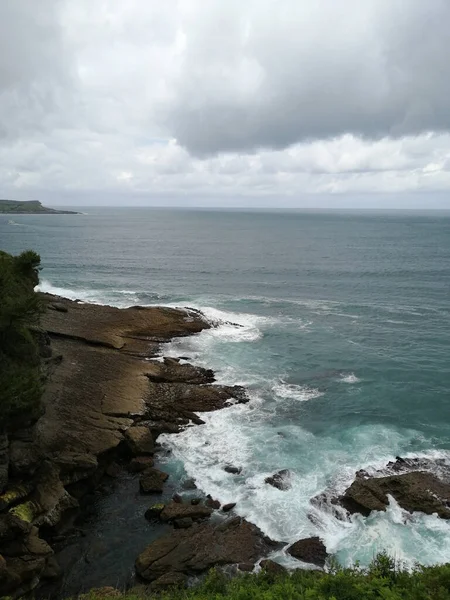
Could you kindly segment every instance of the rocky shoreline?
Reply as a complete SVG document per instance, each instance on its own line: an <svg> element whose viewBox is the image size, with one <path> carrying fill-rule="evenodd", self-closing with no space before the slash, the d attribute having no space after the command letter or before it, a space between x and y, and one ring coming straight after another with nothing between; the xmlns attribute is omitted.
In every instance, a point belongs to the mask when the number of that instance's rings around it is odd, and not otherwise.
<svg viewBox="0 0 450 600"><path fill-rule="evenodd" d="M37 421L26 423L0 435L0 594L18 598L37 588L42 583L63 576L54 552L70 533L73 520L106 476L113 479L123 469L138 474L141 494L160 494L164 489L168 474L154 466L160 433L176 433L185 427L204 423L197 413L217 410L248 400L244 389L216 384L213 372L174 358L161 358L161 345L176 337L196 334L211 326L198 311L159 307L119 309L107 306L92 305L44 294L47 309L34 335L38 341L46 378L42 415ZM223 506L214 498L184 494L181 489L170 501L149 506L145 516L151 522L169 524L174 528L154 541L136 559L136 572L154 589L183 583L212 567L230 565L234 570L251 571L257 564L274 573L284 569L275 562L261 559L286 544L270 540L254 525L235 515L233 503ZM350 519L355 512L366 516L373 510L385 510L391 495L406 510L437 514L444 519L450 518L450 479L447 465L443 465L437 476L430 472L433 466L425 461L399 459L382 472L358 472L353 484L338 498L325 493L311 501L334 512L339 519ZM289 554L303 563L324 567L328 551L318 537L298 541L286 549ZM265 480L282 492L290 487L290 471L282 470ZM229 464L228 473L239 473L239 468Z"/></svg>

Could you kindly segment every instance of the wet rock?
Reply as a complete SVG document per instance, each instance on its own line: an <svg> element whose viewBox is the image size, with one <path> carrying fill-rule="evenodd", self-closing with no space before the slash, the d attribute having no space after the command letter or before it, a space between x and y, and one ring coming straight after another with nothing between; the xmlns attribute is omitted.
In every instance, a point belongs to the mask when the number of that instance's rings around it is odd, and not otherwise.
<svg viewBox="0 0 450 600"><path fill-rule="evenodd" d="M129 464L128 469L133 473L137 473L142 472L154 466L154 461L152 457L148 456L139 456L132 459Z"/></svg>
<svg viewBox="0 0 450 600"><path fill-rule="evenodd" d="M147 520L150 520L159 519L160 515L166 505L163 503L157 503L148 508L144 515Z"/></svg>
<svg viewBox="0 0 450 600"><path fill-rule="evenodd" d="M193 490L197 489L197 486L194 479L193 478L189 478L184 481L182 486L184 490Z"/></svg>
<svg viewBox="0 0 450 600"><path fill-rule="evenodd" d="M182 573L176 572L171 572L163 575L151 583L150 589L155 591L159 590L163 590L171 588L181 588L186 587L187 579L186 575Z"/></svg>
<svg viewBox="0 0 450 600"><path fill-rule="evenodd" d="M388 505L388 494L392 496L402 508L410 512L420 511L426 514L435 514L444 519L450 519L450 484L440 480L433 474L420 471L384 477L370 478L358 477L339 499L339 503L351 513L359 513L366 516L374 510L379 511L384 511Z"/></svg>
<svg viewBox="0 0 450 600"><path fill-rule="evenodd" d="M172 498L173 502L182 504L180 503L184 502L183 501L182 497L177 493L175 493Z"/></svg>
<svg viewBox="0 0 450 600"><path fill-rule="evenodd" d="M286 490L291 487L290 478L290 472L287 468L279 471L273 475L269 477L265 478L265 483L266 483L280 490Z"/></svg>
<svg viewBox="0 0 450 600"><path fill-rule="evenodd" d="M312 537L299 540L287 549L288 553L295 558L304 562L316 565L320 567L324 566L328 555L324 544L319 537Z"/></svg>
<svg viewBox="0 0 450 600"><path fill-rule="evenodd" d="M280 564L274 561L269 559L265 559L260 562L260 566L263 570L269 574L274 576L286 574L288 570Z"/></svg>
<svg viewBox="0 0 450 600"><path fill-rule="evenodd" d="M161 493L163 489L164 482L168 479L169 475L168 474L153 468L146 470L141 476L139 481L141 493Z"/></svg>
<svg viewBox="0 0 450 600"><path fill-rule="evenodd" d="M254 569L254 564L252 563L241 563L238 565L238 569L243 572L252 572Z"/></svg>
<svg viewBox="0 0 450 600"><path fill-rule="evenodd" d="M228 512L232 510L236 505L236 503L229 503L222 506L222 511L224 512Z"/></svg>
<svg viewBox="0 0 450 600"><path fill-rule="evenodd" d="M118 478L123 472L122 467L115 462L112 462L112 463L108 465L105 471L106 475L107 475L112 478Z"/></svg>
<svg viewBox="0 0 450 600"><path fill-rule="evenodd" d="M131 451L135 455L152 455L154 452L154 441L151 432L147 427L135 426L126 430L125 434L125 438Z"/></svg>
<svg viewBox="0 0 450 600"><path fill-rule="evenodd" d="M236 467L232 465L227 465L224 467L224 471L231 474L239 474L242 472L242 468L240 467Z"/></svg>
<svg viewBox="0 0 450 600"><path fill-rule="evenodd" d="M212 512L212 509L205 506L186 504L182 504L174 502L171 502L166 505L160 515L161 520L166 522L173 521L185 518L190 518L194 520L209 518Z"/></svg>
<svg viewBox="0 0 450 600"><path fill-rule="evenodd" d="M186 517L185 518L177 519L173 522L175 528L180 529L185 529L190 527L193 525L194 521L192 518Z"/></svg>
<svg viewBox="0 0 450 600"><path fill-rule="evenodd" d="M195 506L200 504L201 502L201 498L194 498L192 499L191 500L191 505Z"/></svg>
<svg viewBox="0 0 450 600"><path fill-rule="evenodd" d="M139 575L149 581L153 581L168 573L182 573L186 575L196 575L218 565L242 563L250 563L254 564L257 559L268 554L276 545L262 535L261 531L255 526L238 517L216 525L209 522L200 524L195 524L187 530L174 530L169 534L158 539L147 547L139 556L136 562L136 569Z"/></svg>
<svg viewBox="0 0 450 600"><path fill-rule="evenodd" d="M178 359L170 357L165 357L164 362L156 361L149 361L146 375L151 381L159 383L187 383L193 385L206 384L211 383L215 380L214 373L211 369L206 369L194 366L188 363L181 364Z"/></svg>
<svg viewBox="0 0 450 600"><path fill-rule="evenodd" d="M216 510L220 509L221 505L221 504L218 500L214 499L209 495L208 495L205 502L205 506Z"/></svg>

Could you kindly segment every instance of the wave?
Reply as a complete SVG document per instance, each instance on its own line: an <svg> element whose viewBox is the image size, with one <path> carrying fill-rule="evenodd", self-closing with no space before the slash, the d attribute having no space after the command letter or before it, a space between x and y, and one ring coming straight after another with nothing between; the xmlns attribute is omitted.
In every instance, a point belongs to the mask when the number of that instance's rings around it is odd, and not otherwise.
<svg viewBox="0 0 450 600"><path fill-rule="evenodd" d="M272 391L280 398L286 399L290 399L302 402L308 401L320 397L325 394L319 390L305 386L281 382L276 384L272 387Z"/></svg>
<svg viewBox="0 0 450 600"><path fill-rule="evenodd" d="M361 381L354 373L351 373L347 374L341 374L339 380L346 383L351 384L357 383Z"/></svg>

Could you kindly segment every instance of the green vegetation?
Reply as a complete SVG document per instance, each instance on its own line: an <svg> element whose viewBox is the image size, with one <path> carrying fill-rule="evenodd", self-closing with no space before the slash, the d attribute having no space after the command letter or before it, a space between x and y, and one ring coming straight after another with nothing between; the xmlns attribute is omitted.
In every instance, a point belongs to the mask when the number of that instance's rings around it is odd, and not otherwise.
<svg viewBox="0 0 450 600"><path fill-rule="evenodd" d="M401 568L385 553L378 555L367 569L358 568L344 569L335 565L328 574L317 571L297 570L290 574L284 574L276 576L263 572L257 575L244 575L230 579L214 569L201 584L188 590L174 590L158 596L165 600L353 600L450 600L450 564L431 567L419 567L411 573ZM143 589L137 588L122 596L122 600L143 600L156 597ZM87 600L102 600L109 595L95 590L85 596Z"/></svg>
<svg viewBox="0 0 450 600"><path fill-rule="evenodd" d="M38 281L40 258L34 251L26 251L17 256L12 256L0 250L0 427L4 427L12 420L33 418L38 414L42 387L39 352L31 327L37 325L42 310L38 295L33 290Z"/></svg>
<svg viewBox="0 0 450 600"><path fill-rule="evenodd" d="M22 201L0 200L0 214L78 214L72 211L62 211L49 208L42 206L41 202L37 201Z"/></svg>

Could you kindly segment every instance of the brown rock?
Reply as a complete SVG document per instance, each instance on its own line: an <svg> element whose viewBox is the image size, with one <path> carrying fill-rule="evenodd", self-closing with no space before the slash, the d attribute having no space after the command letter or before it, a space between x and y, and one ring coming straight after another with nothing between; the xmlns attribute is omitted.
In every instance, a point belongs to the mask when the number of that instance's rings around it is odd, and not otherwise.
<svg viewBox="0 0 450 600"><path fill-rule="evenodd" d="M4 491L6 487L8 482L9 460L9 443L8 436L4 433L0 433L0 494Z"/></svg>
<svg viewBox="0 0 450 600"><path fill-rule="evenodd" d="M278 575L282 575L288 573L287 569L280 564L274 561L269 559L265 559L260 562L260 565L262 569L271 575L277 576Z"/></svg>
<svg viewBox="0 0 450 600"><path fill-rule="evenodd" d="M224 512L228 512L232 510L236 505L236 503L229 503L222 506L222 511Z"/></svg>
<svg viewBox="0 0 450 600"><path fill-rule="evenodd" d="M182 497L177 493L175 493L172 498L172 500L176 503L180 503L180 505L183 501Z"/></svg>
<svg viewBox="0 0 450 600"><path fill-rule="evenodd" d="M402 508L411 512L419 511L429 515L435 513L441 518L450 519L450 484L440 481L437 477L430 473L419 471L377 478L368 478L358 477L339 499L339 503L351 513L360 513L366 516L373 510L384 511L388 505L388 494L392 496Z"/></svg>
<svg viewBox="0 0 450 600"><path fill-rule="evenodd" d="M243 572L252 572L254 569L254 564L252 563L241 563L238 565L238 569Z"/></svg>
<svg viewBox="0 0 450 600"><path fill-rule="evenodd" d="M136 426L128 429L125 433L125 438L131 451L135 455L152 455L154 452L154 443L151 431L146 427Z"/></svg>
<svg viewBox="0 0 450 600"><path fill-rule="evenodd" d="M195 521L191 518L185 517L187 518L176 519L178 520L173 521L174 527L178 529L184 529L188 528L192 526L194 522Z"/></svg>
<svg viewBox="0 0 450 600"><path fill-rule="evenodd" d="M291 484L289 480L290 478L290 472L287 468L279 471L273 475L269 477L265 478L265 483L266 483L281 490L286 490L290 488Z"/></svg>
<svg viewBox="0 0 450 600"><path fill-rule="evenodd" d="M221 505L221 504L218 500L214 499L209 496L208 496L205 502L205 506L209 507L216 510L220 509Z"/></svg>
<svg viewBox="0 0 450 600"><path fill-rule="evenodd" d="M306 563L314 564L321 567L325 566L325 562L328 555L325 546L318 536L299 540L287 549L287 552L293 557Z"/></svg>
<svg viewBox="0 0 450 600"><path fill-rule="evenodd" d="M260 530L255 526L238 517L217 525L210 523L195 524L187 530L173 530L169 535L159 538L149 546L138 558L136 562L136 569L139 575L148 581L153 581L168 573L174 572L192 575L200 573L218 565L242 563L254 563L257 559L273 550L275 544L263 536Z"/></svg>
<svg viewBox="0 0 450 600"><path fill-rule="evenodd" d="M146 493L161 493L163 489L164 482L169 478L168 474L153 468L149 468L141 476L139 481L140 487L141 492Z"/></svg>
<svg viewBox="0 0 450 600"><path fill-rule="evenodd" d="M171 502L165 506L160 515L161 521L172 521L186 518L190 518L194 520L209 518L212 512L212 509L205 506L194 505Z"/></svg>
<svg viewBox="0 0 450 600"><path fill-rule="evenodd" d="M187 577L183 573L175 572L171 572L163 575L151 583L150 588L152 590L163 590L173 588L181 588L186 587Z"/></svg>
<svg viewBox="0 0 450 600"><path fill-rule="evenodd" d="M153 467L154 461L152 457L148 456L140 456L133 458L130 462L128 467L131 472L136 473L142 472L149 468Z"/></svg>

